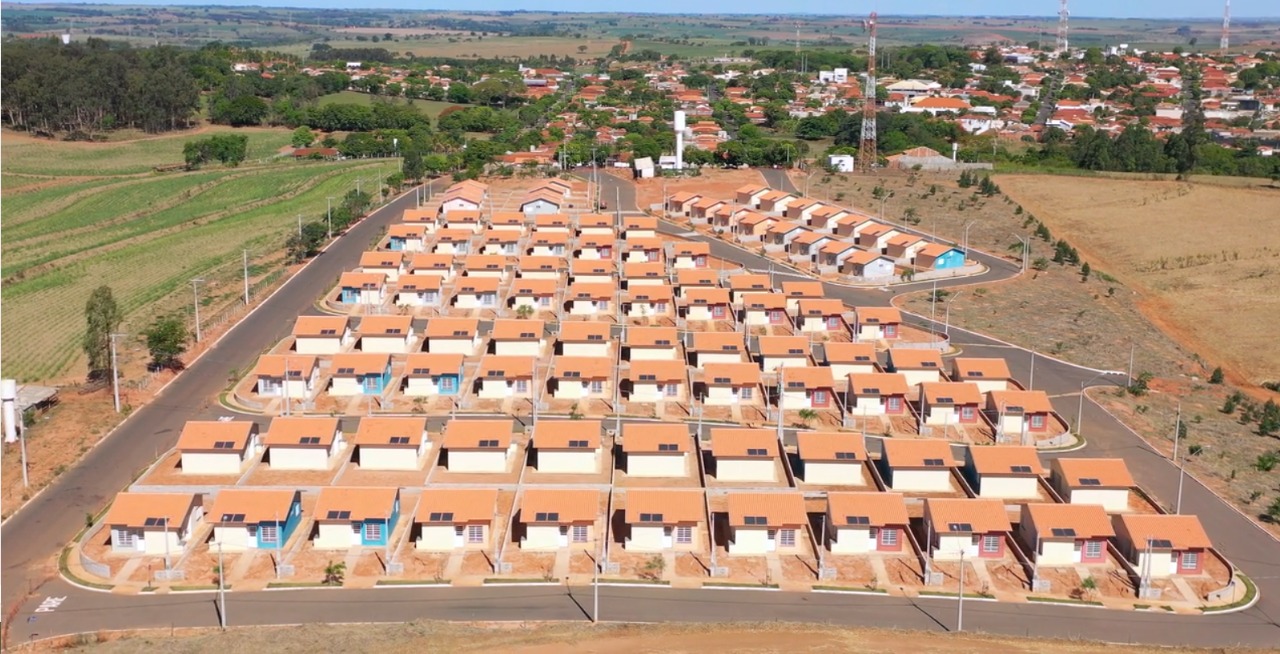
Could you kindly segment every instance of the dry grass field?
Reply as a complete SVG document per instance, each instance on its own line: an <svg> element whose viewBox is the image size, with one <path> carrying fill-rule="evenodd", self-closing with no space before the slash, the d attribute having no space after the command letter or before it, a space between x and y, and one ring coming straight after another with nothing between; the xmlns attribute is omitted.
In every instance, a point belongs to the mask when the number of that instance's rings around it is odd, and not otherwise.
<svg viewBox="0 0 1280 654"><path fill-rule="evenodd" d="M1280 216L1280 188L1246 188L1173 181L1142 181L1068 177L1000 175L996 180L1008 195L1049 226L1056 238L1066 238L1095 269L1104 270L1139 292L1138 304L1147 317L1213 365L1223 365L1236 372L1240 380L1255 384L1280 378L1280 350L1274 347L1274 323L1280 316Z"/></svg>
<svg viewBox="0 0 1280 654"><path fill-rule="evenodd" d="M494 623L477 625L417 621L409 624L363 625L307 625L294 627L233 629L223 634L214 630L194 632L139 634L102 642L92 635L70 645L77 651L112 654L156 649L176 653L218 651L240 652L261 651L310 653L316 651L376 651L394 654L413 652L480 652L497 651L522 654L632 654L733 651L748 654L842 652L885 653L924 651L945 654L1008 654L1027 653L1060 654L1138 654L1150 648L1079 641L1019 639L973 634L924 633L873 629L835 628L825 625L759 623L741 624L686 624L619 625ZM1174 654L1210 651L1187 648L1169 648L1161 651ZM1243 650L1215 649L1220 654Z"/></svg>
<svg viewBox="0 0 1280 654"><path fill-rule="evenodd" d="M444 32L430 33L426 30L409 30L415 33L392 41L382 41L376 44L364 41L334 39L328 43L335 48L383 47L391 51L425 57L479 58L524 57L535 55L573 56L582 59L592 59L606 55L619 42L616 38L595 36L587 38L509 36L490 34L486 36ZM311 45L304 43L283 47L282 51L305 55Z"/></svg>

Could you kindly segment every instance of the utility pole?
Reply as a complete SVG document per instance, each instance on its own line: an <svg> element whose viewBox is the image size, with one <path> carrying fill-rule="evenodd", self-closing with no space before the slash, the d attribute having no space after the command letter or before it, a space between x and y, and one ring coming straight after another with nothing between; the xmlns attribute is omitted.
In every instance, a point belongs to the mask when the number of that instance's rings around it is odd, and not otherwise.
<svg viewBox="0 0 1280 654"><path fill-rule="evenodd" d="M1180 515L1185 469L1183 463L1183 458L1180 453L1179 448L1181 425L1181 402L1179 402L1177 408L1177 416L1175 424L1175 430L1174 449L1173 454L1175 463L1178 467L1178 482L1175 506L1175 513Z"/></svg>
<svg viewBox="0 0 1280 654"><path fill-rule="evenodd" d="M1030 372L1028 386L1028 390L1034 390L1034 371L1036 355L1035 351L1031 349L1031 359Z"/></svg>
<svg viewBox="0 0 1280 654"><path fill-rule="evenodd" d="M949 336L949 314L951 305L963 291L964 290L957 291L952 295L950 300L947 301L946 306L944 326L944 333Z"/></svg>
<svg viewBox="0 0 1280 654"><path fill-rule="evenodd" d="M957 612L957 632L963 632L963 616L964 586L965 580L964 567L965 563L964 558L964 550L960 549L960 556L959 585L959 590Z"/></svg>
<svg viewBox="0 0 1280 654"><path fill-rule="evenodd" d="M931 310L930 321L936 326L936 306L938 299L937 279L935 278L932 285L931 297L930 298Z"/></svg>
<svg viewBox="0 0 1280 654"><path fill-rule="evenodd" d="M221 629L225 631L227 627L226 599L224 578L226 573L224 563L222 541L218 540L218 572L219 598L220 608L219 612ZM166 534L166 543L167 541L167 532Z"/></svg>
<svg viewBox="0 0 1280 654"><path fill-rule="evenodd" d="M201 342L201 332L199 306L198 284L205 282L202 278L195 278L191 280L193 287L193 299L195 333L196 343Z"/></svg>
<svg viewBox="0 0 1280 654"><path fill-rule="evenodd" d="M327 234L330 241L333 237L332 228L332 200L335 199L331 196L327 196Z"/></svg>
<svg viewBox="0 0 1280 654"><path fill-rule="evenodd" d="M116 413L121 413L121 404L119 390L119 382L116 340L118 336L122 336L124 334L112 333L109 336L112 373L112 381L114 405Z"/></svg>
<svg viewBox="0 0 1280 654"><path fill-rule="evenodd" d="M247 249L243 249L243 266L244 288L244 302L247 307L250 303L250 288L248 264L248 253Z"/></svg>
<svg viewBox="0 0 1280 654"><path fill-rule="evenodd" d="M297 220L298 236L301 241L303 234L302 218L302 214L298 213L297 216Z"/></svg>

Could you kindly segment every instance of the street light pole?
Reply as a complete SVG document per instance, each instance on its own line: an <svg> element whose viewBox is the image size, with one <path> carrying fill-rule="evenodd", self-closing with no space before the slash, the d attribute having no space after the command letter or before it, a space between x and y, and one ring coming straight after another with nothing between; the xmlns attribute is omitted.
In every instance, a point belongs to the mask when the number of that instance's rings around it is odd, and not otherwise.
<svg viewBox="0 0 1280 654"><path fill-rule="evenodd" d="M960 290L955 292L947 302L946 305L944 328L944 333L949 336L949 313L951 304L952 304L964 290Z"/></svg>
<svg viewBox="0 0 1280 654"><path fill-rule="evenodd" d="M964 550L960 549L960 556L959 585L959 591L957 613L957 632L963 632L963 612L964 592L965 574L964 567L965 563L964 558Z"/></svg>
<svg viewBox="0 0 1280 654"><path fill-rule="evenodd" d="M1180 453L1179 448L1181 425L1181 403L1179 402L1177 409L1177 416L1175 424L1175 430L1174 449L1173 454L1175 463L1178 467L1178 483L1175 507L1175 514L1180 514L1185 469L1183 463L1183 458Z"/></svg>
<svg viewBox="0 0 1280 654"><path fill-rule="evenodd" d="M116 338L123 334L114 333L109 334L110 344L110 350L112 373L112 381L114 405L116 413L121 413L121 406L119 390L117 351Z"/></svg>
<svg viewBox="0 0 1280 654"><path fill-rule="evenodd" d="M195 278L191 280L193 287L193 299L195 334L195 338L197 343L201 342L201 333L199 305L198 285L204 281L202 278Z"/></svg>
<svg viewBox="0 0 1280 654"><path fill-rule="evenodd" d="M1026 272L1030 250L1030 237L1023 237L1017 234L1012 234L1022 245L1022 255L1021 272Z"/></svg>
<svg viewBox="0 0 1280 654"><path fill-rule="evenodd" d="M964 256L967 258L969 250L968 243L969 245L969 230L977 221L969 221L964 227L963 246L962 248Z"/></svg>
<svg viewBox="0 0 1280 654"><path fill-rule="evenodd" d="M247 307L250 303L250 286L249 277L247 249L242 250L243 256L244 297L245 304Z"/></svg>
<svg viewBox="0 0 1280 654"><path fill-rule="evenodd" d="M333 235L332 230L332 201L334 198L328 195L327 200L327 235L328 239L332 239Z"/></svg>
<svg viewBox="0 0 1280 654"><path fill-rule="evenodd" d="M930 299L931 311L930 320L933 325L936 326L936 306L938 298L937 293L938 293L937 286L937 279L935 278L932 285L932 290Z"/></svg>
<svg viewBox="0 0 1280 654"><path fill-rule="evenodd" d="M219 539L218 544L218 568L219 596L220 608L219 612L220 616L220 625L222 630L227 629L227 618L226 605L225 584L224 580L225 572L222 543Z"/></svg>

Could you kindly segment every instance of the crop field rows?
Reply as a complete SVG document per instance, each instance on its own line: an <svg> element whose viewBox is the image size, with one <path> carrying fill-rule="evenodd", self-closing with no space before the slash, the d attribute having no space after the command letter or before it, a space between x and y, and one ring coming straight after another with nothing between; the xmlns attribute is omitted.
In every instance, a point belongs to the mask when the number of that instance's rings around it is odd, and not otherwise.
<svg viewBox="0 0 1280 654"><path fill-rule="evenodd" d="M110 285L127 318L123 329L136 338L152 316L177 309L190 311L189 280L195 276L207 279L204 305L215 302L221 282L239 280L242 249L248 248L254 264L279 260L286 235L296 229L298 213L310 221L324 214L327 197L342 197L362 178L367 185L392 171L386 163L286 163L281 165L209 170L157 177L123 174L87 180L73 179L57 187L5 195L3 326L7 340L2 359L7 374L22 380L54 380L69 373L82 356L78 343L83 324L83 303L95 286ZM128 171L168 156L173 144L151 148L131 161L118 162L113 172ZM60 165L76 172L80 163L68 160Z"/></svg>

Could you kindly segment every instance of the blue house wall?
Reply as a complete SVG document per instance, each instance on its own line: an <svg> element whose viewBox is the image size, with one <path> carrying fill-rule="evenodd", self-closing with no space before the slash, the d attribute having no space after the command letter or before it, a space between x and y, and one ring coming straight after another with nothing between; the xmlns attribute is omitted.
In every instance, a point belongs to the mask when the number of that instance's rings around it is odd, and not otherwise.
<svg viewBox="0 0 1280 654"><path fill-rule="evenodd" d="M440 395L450 396L458 394L460 390L461 378L461 370L457 373L449 373L438 375L433 380ZM452 382L451 385L446 386L447 380Z"/></svg>
<svg viewBox="0 0 1280 654"><path fill-rule="evenodd" d="M391 368L389 364L382 373L377 375L361 375L357 377L363 394L370 395L378 395L382 394L391 378Z"/></svg>
<svg viewBox="0 0 1280 654"><path fill-rule="evenodd" d="M394 251L400 251L404 250L405 244L405 239L402 237L398 237L392 236L389 241L389 250Z"/></svg>
<svg viewBox="0 0 1280 654"><path fill-rule="evenodd" d="M300 496L295 496L288 513L282 523L275 520L262 521L259 525L256 536L256 547L266 549L281 549L288 541L300 523L302 510ZM263 542L262 537L262 531L261 526L275 524L279 527L279 541L275 543Z"/></svg>
<svg viewBox="0 0 1280 654"><path fill-rule="evenodd" d="M360 524L360 530L361 544L367 546L384 546L388 544L391 533L395 530L400 514L400 498L397 492L392 508L389 520L380 519L372 519L364 521ZM384 527L381 531L381 537L377 539L370 539L366 538L367 532L365 526L369 524L380 524Z"/></svg>
<svg viewBox="0 0 1280 654"><path fill-rule="evenodd" d="M953 248L936 259L934 263L934 269L941 270L957 268L964 266L964 255L961 250Z"/></svg>
<svg viewBox="0 0 1280 654"><path fill-rule="evenodd" d="M341 291L340 301L343 303L358 303L360 299L360 291L361 289L353 287L343 287Z"/></svg>

